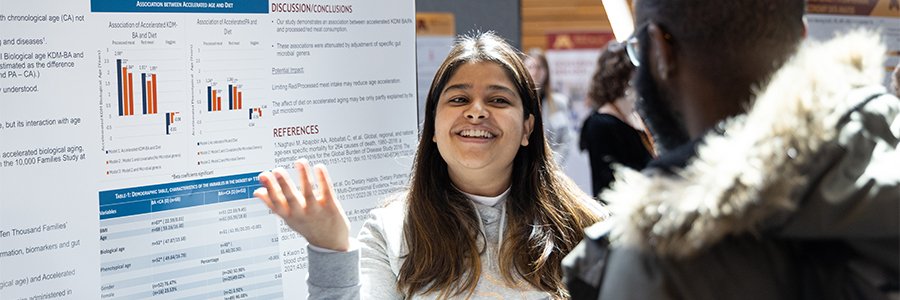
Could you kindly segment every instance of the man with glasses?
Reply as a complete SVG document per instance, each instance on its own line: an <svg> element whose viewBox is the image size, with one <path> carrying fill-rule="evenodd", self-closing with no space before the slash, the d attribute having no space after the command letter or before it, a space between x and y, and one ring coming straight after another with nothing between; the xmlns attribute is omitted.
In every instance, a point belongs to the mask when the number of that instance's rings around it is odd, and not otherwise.
<svg viewBox="0 0 900 300"><path fill-rule="evenodd" d="M851 33L822 44L805 40L804 0L635 0L636 31L628 41L628 52L637 70L633 83L639 95L638 108L662 153L641 173L619 170L617 183L600 197L611 204L614 217L587 229L587 239L564 260L567 284L574 299L898 299L900 253L900 101L881 87L885 49L871 33Z"/></svg>

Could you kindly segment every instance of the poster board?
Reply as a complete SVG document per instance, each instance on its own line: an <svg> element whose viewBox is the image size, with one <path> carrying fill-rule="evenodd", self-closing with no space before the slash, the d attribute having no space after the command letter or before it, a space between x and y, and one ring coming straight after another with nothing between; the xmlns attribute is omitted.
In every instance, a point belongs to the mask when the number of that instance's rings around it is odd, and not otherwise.
<svg viewBox="0 0 900 300"><path fill-rule="evenodd" d="M545 51L549 66L549 73L553 88L556 92L564 94L569 99L569 109L571 113L571 123L575 131L574 137L579 139L581 126L586 118L596 109L587 96L591 79L596 69L597 60L602 49L610 41L615 39L613 33L608 31L581 31L577 32L564 32L548 33L547 36L549 48ZM589 157L587 153L581 151L578 147L579 142L570 142L569 158L563 167L566 174L570 177L585 191L592 191Z"/></svg>
<svg viewBox="0 0 900 300"><path fill-rule="evenodd" d="M552 84L556 91L564 94L569 98L570 106L575 118L574 124L580 128L581 123L590 113L592 109L587 96L591 78L596 68L597 60L602 49L608 42L615 39L612 32L604 31L594 32L560 32L547 34L549 48L546 52Z"/></svg>
<svg viewBox="0 0 900 300"><path fill-rule="evenodd" d="M328 165L338 195L348 213L355 236L367 214L386 195L406 185L417 140L414 3L392 0L374 2L225 0L157 1L67 0L31 1L0 0L0 192L0 299L109 299L130 298L186 299L303 298L306 294L306 243L252 196L258 172L278 166L289 168L297 157Z"/></svg>
<svg viewBox="0 0 900 300"><path fill-rule="evenodd" d="M807 6L808 37L818 40L828 40L836 34L859 28L868 29L879 33L887 51L884 66L885 75L883 84L888 87L890 83L890 74L900 61L900 0L873 0L851 1L829 0L809 0Z"/></svg>

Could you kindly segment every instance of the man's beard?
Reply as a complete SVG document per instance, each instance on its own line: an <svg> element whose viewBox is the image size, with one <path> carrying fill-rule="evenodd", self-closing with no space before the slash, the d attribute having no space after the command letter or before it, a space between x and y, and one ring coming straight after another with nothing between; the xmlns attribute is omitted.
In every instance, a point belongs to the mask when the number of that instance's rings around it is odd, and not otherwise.
<svg viewBox="0 0 900 300"><path fill-rule="evenodd" d="M664 100L657 84L653 78L650 71L648 49L642 49L641 61L644 62L638 67L635 79L634 86L638 94L637 109L647 127L652 135L659 153L662 154L679 146L688 143L690 139L684 125L683 118L671 108L670 102ZM649 41L642 42L642 46L649 44Z"/></svg>

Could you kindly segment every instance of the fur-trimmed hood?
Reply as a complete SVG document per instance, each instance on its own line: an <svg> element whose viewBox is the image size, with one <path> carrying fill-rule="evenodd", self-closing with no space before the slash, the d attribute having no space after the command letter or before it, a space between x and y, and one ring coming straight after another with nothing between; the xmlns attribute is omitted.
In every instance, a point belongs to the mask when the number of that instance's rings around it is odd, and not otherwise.
<svg viewBox="0 0 900 300"><path fill-rule="evenodd" d="M725 121L721 124L724 134L711 133L705 137L694 159L675 175L640 173L622 168L617 169L617 179L612 188L600 196L609 202L613 215L603 226L609 226L612 245L637 247L664 256L686 257L713 244L731 234L755 233L773 220L790 214L798 204L800 194L814 174L809 173L810 165L823 162L814 161L822 147L838 138L841 118L873 92L871 87L880 85L884 74L883 65L885 50L876 35L866 32L854 32L824 43L808 41L801 45L796 55L775 73L765 88L758 90L755 102L746 114ZM859 89L869 89L868 95L860 95ZM895 110L887 123L897 117Z"/></svg>

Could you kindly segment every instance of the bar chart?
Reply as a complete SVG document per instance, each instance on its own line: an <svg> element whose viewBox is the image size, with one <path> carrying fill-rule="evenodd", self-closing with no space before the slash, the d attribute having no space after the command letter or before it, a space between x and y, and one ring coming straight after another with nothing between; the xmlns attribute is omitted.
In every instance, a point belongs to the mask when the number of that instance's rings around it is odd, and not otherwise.
<svg viewBox="0 0 900 300"><path fill-rule="evenodd" d="M254 130L261 127L259 123L271 101L268 89L270 74L259 62L265 53L263 48L248 42L221 43L217 42L206 42L192 49L192 65L194 72L192 99L194 116L193 125L194 133L201 135L231 134L237 131Z"/></svg>
<svg viewBox="0 0 900 300"><path fill-rule="evenodd" d="M262 58L266 56L267 50L255 37L252 31L225 28L216 26L207 26L197 32L206 38L197 41L190 47L191 89L191 134L197 141L191 154L198 167L220 170L238 170L263 167L271 163L265 159L268 145L265 138L268 136L264 116L271 100L269 87L271 75Z"/></svg>
<svg viewBox="0 0 900 300"><path fill-rule="evenodd" d="M263 100L258 97L260 89L255 89L244 84L244 80L233 77L225 77L221 80L214 78L202 78L201 98L202 104L197 107L199 118L195 121L199 133L207 134L237 130L241 130L258 127L256 123L262 117L267 106Z"/></svg>
<svg viewBox="0 0 900 300"><path fill-rule="evenodd" d="M207 85L207 111L210 112L223 110L222 97L227 93L227 103L228 107L227 110L241 110L243 106L243 92L239 86L241 85L231 84L227 84L225 91L213 87L217 84ZM234 79L229 78L230 80Z"/></svg>
<svg viewBox="0 0 900 300"><path fill-rule="evenodd" d="M118 116L130 116L135 115L135 105L134 70L128 66L128 59L116 59L117 83L118 92L117 97ZM141 114L158 114L158 109L157 74L153 72L158 68L155 66L150 66L142 65L143 68L149 70L150 73L144 72L140 72L140 81L137 83L140 88L141 110Z"/></svg>
<svg viewBox="0 0 900 300"><path fill-rule="evenodd" d="M250 108L249 111L249 119L252 120L258 119L262 117L262 109L260 108Z"/></svg>
<svg viewBox="0 0 900 300"><path fill-rule="evenodd" d="M177 123L180 123L181 119L181 117L178 112L170 112L165 114L166 134L166 135L170 135L174 134L179 131L178 130Z"/></svg>
<svg viewBox="0 0 900 300"><path fill-rule="evenodd" d="M116 45L123 43L114 41L109 47L97 51L100 74L100 98L101 147L105 155L103 174L112 178L127 180L134 177L164 176L164 170L192 164L188 156L182 153L189 153L190 132L184 125L191 124L185 119L191 117L188 59L184 48L173 45L163 45L153 48L142 48Z"/></svg>
<svg viewBox="0 0 900 300"><path fill-rule="evenodd" d="M101 62L106 64L101 72L102 76L101 86L103 135L104 144L116 144L123 141L172 135L178 132L177 124L181 122L182 112L188 111L186 98L187 94L187 86L184 71L183 55L178 48L149 50L139 49L107 49L99 52ZM165 117L165 122L159 122L161 117Z"/></svg>

